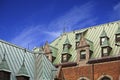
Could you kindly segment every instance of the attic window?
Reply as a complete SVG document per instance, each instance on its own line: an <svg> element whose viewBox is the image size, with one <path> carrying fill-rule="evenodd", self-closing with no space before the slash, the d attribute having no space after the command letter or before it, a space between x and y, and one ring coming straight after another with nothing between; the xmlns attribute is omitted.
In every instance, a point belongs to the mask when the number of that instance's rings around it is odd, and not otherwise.
<svg viewBox="0 0 120 80"><path fill-rule="evenodd" d="M65 54L63 55L62 56L62 62L67 62L67 55Z"/></svg>
<svg viewBox="0 0 120 80"><path fill-rule="evenodd" d="M86 59L86 52L87 51L84 50L80 51L80 59Z"/></svg>
<svg viewBox="0 0 120 80"><path fill-rule="evenodd" d="M116 34L116 40L115 38L116 42L120 42L120 34Z"/></svg>
<svg viewBox="0 0 120 80"><path fill-rule="evenodd" d="M101 38L101 46L105 40L105 37Z"/></svg>
<svg viewBox="0 0 120 80"><path fill-rule="evenodd" d="M80 38L81 33L77 33L75 37L76 40L79 40Z"/></svg>
<svg viewBox="0 0 120 80"><path fill-rule="evenodd" d="M79 42L76 42L76 49L79 44Z"/></svg>
<svg viewBox="0 0 120 80"><path fill-rule="evenodd" d="M102 57L108 56L108 49L107 48L103 48L102 56L104 56Z"/></svg>
<svg viewBox="0 0 120 80"><path fill-rule="evenodd" d="M102 57L108 56L110 53L112 49L111 47L103 47L102 50Z"/></svg>

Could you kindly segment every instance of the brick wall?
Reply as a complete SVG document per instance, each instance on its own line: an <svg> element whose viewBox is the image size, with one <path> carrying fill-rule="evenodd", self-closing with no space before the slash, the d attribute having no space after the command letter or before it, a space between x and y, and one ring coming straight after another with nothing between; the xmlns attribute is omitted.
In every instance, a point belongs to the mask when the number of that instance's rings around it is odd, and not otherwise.
<svg viewBox="0 0 120 80"><path fill-rule="evenodd" d="M83 66L78 66L70 67L62 68L65 79L66 80L77 80L81 77L86 77L91 80L96 80L102 76L106 75L107 77L107 75L112 76L113 80L119 80L120 72L120 61L113 61L109 62L99 63L94 64L90 64Z"/></svg>

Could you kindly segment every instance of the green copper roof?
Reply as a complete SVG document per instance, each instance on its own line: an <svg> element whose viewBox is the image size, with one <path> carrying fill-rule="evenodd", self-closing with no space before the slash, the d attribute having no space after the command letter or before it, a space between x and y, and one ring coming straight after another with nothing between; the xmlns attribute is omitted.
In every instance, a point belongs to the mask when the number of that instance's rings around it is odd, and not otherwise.
<svg viewBox="0 0 120 80"><path fill-rule="evenodd" d="M105 37L105 40L101 46L102 47L110 46L109 43L109 42Z"/></svg>
<svg viewBox="0 0 120 80"><path fill-rule="evenodd" d="M10 70L6 60L5 59L5 55L1 63L0 64L0 70L10 72Z"/></svg>
<svg viewBox="0 0 120 80"><path fill-rule="evenodd" d="M63 50L62 54L69 53L69 50L67 46L65 46Z"/></svg>
<svg viewBox="0 0 120 80"><path fill-rule="evenodd" d="M120 34L120 25L119 23L118 28L115 34Z"/></svg>
<svg viewBox="0 0 120 80"><path fill-rule="evenodd" d="M93 51L93 42L87 39L86 40L87 42L90 46L90 50Z"/></svg>
<svg viewBox="0 0 120 80"><path fill-rule="evenodd" d="M105 31L106 30L103 30L100 36L100 37L104 37L107 36L107 35Z"/></svg>
<svg viewBox="0 0 120 80"><path fill-rule="evenodd" d="M19 71L17 76L24 76L29 77L28 73L25 67L24 62L23 63Z"/></svg>
<svg viewBox="0 0 120 80"><path fill-rule="evenodd" d="M70 44L68 37L68 36L67 34L66 39L64 43L65 44Z"/></svg>
<svg viewBox="0 0 120 80"><path fill-rule="evenodd" d="M55 57L58 55L56 54L58 50L58 49L50 45L50 48L52 52L52 56Z"/></svg>
<svg viewBox="0 0 120 80"><path fill-rule="evenodd" d="M66 40L66 36L67 34L68 36L69 42L70 42L72 46L71 47L69 51L69 54L71 54L71 58L68 60L71 62L75 62L77 58L76 42L76 34L78 34L84 31L84 36L87 40L88 38L87 42L91 45L93 46L91 47L90 45L90 49L94 52L93 53L90 58L91 59L96 59L101 58L101 49L100 40L100 36L103 36L101 37L108 35L106 36L110 36L109 38L110 46L111 48L112 46L112 54L111 52L110 56L114 56L119 55L119 47L118 49L115 45L115 35L116 31L118 28L118 24L120 21L115 21L117 22L106 23L108 24L103 24L87 28L87 32L86 29L76 30L75 31L67 32L66 35L64 35L60 36L49 45L51 45L57 48L58 50L56 54L57 54L56 58L54 62L54 64L58 64L61 63L61 54L63 51L63 45ZM107 43L105 42L104 41L105 45L109 45L109 44L105 44Z"/></svg>

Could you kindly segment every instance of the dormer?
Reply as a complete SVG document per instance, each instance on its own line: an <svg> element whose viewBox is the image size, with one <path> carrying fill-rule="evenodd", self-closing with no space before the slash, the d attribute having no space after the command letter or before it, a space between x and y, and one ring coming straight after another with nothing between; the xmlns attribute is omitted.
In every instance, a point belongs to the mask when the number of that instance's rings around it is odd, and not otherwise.
<svg viewBox="0 0 120 80"><path fill-rule="evenodd" d="M5 58L5 54L4 57L1 63L0 64L0 80L10 80L10 76L11 72L9 67Z"/></svg>
<svg viewBox="0 0 120 80"><path fill-rule="evenodd" d="M76 49L79 44L79 40L80 42L81 35L85 35L85 33L86 33L88 29L84 29L80 31L75 34L75 41L76 41L75 45Z"/></svg>
<svg viewBox="0 0 120 80"><path fill-rule="evenodd" d="M23 63L20 69L19 70L19 71L16 77L17 79L18 80L29 80L30 78L27 71L23 60Z"/></svg>
<svg viewBox="0 0 120 80"><path fill-rule="evenodd" d="M70 60L71 54L69 52L70 49L72 45L70 43L68 39L68 36L66 36L66 39L63 45L62 58L62 62L68 62L69 58Z"/></svg>
<svg viewBox="0 0 120 80"><path fill-rule="evenodd" d="M120 43L120 24L118 24L118 28L115 34L115 41L116 43Z"/></svg>
<svg viewBox="0 0 120 80"><path fill-rule="evenodd" d="M100 45L102 45L106 38L108 41L109 39L105 31L106 30L103 30L100 36Z"/></svg>
<svg viewBox="0 0 120 80"><path fill-rule="evenodd" d="M100 56L104 57L109 56L110 53L112 49L110 46L109 42L106 37L102 45L101 46L102 49L101 50L102 55Z"/></svg>
<svg viewBox="0 0 120 80"><path fill-rule="evenodd" d="M88 60L91 56L93 52L93 42L92 42L89 40L85 38L84 37L83 35L80 40L79 45L77 47L77 62L83 61L84 60Z"/></svg>
<svg viewBox="0 0 120 80"><path fill-rule="evenodd" d="M54 47L49 45L48 42L46 42L44 47L44 51L47 58L52 62L56 59L57 50L58 49Z"/></svg>

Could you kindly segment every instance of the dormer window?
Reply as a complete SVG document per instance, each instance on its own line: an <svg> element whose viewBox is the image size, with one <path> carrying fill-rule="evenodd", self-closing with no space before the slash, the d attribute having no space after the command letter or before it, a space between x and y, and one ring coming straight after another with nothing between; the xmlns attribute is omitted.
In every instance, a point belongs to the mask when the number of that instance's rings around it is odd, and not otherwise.
<svg viewBox="0 0 120 80"><path fill-rule="evenodd" d="M118 24L118 28L115 34L115 41L116 43L120 42L120 24Z"/></svg>
<svg viewBox="0 0 120 80"><path fill-rule="evenodd" d="M105 37L101 38L101 46L105 40Z"/></svg>
<svg viewBox="0 0 120 80"><path fill-rule="evenodd" d="M77 33L75 37L76 40L79 40L80 38L81 33Z"/></svg>
<svg viewBox="0 0 120 80"><path fill-rule="evenodd" d="M87 51L84 50L80 51L80 60L86 59L86 52Z"/></svg>
<svg viewBox="0 0 120 80"><path fill-rule="evenodd" d="M76 50L79 44L79 41L77 42L76 43Z"/></svg>
<svg viewBox="0 0 120 80"><path fill-rule="evenodd" d="M67 62L67 55L65 54L63 55L62 56L62 62Z"/></svg>
<svg viewBox="0 0 120 80"><path fill-rule="evenodd" d="M102 57L108 56L110 53L112 49L110 46L109 42L106 38L101 46L102 50L101 49Z"/></svg>
<svg viewBox="0 0 120 80"><path fill-rule="evenodd" d="M108 49L106 48L102 48L102 56L108 56Z"/></svg>
<svg viewBox="0 0 120 80"><path fill-rule="evenodd" d="M103 30L100 36L100 45L103 45L103 43L105 40L105 39L109 40L109 39L105 31L106 30Z"/></svg>
<svg viewBox="0 0 120 80"><path fill-rule="evenodd" d="M120 34L116 34L116 35L115 39L116 43L120 42Z"/></svg>
<svg viewBox="0 0 120 80"><path fill-rule="evenodd" d="M71 54L69 52L69 51L71 47L71 45L68 39L68 36L66 36L66 39L63 45L62 57L61 61L64 62L68 62L69 58L70 60Z"/></svg>

